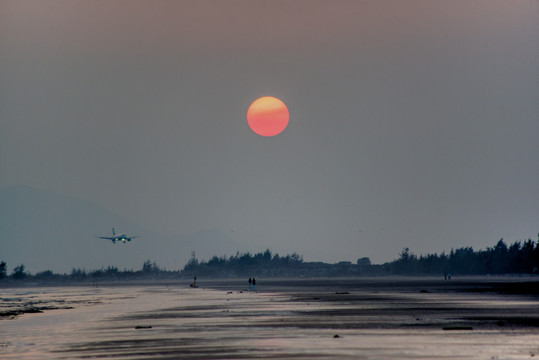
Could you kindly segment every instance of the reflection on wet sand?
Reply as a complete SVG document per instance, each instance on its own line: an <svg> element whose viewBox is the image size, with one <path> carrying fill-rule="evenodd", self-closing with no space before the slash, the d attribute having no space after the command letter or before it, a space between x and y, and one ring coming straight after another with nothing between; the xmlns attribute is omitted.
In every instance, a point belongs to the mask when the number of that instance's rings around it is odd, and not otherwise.
<svg viewBox="0 0 539 360"><path fill-rule="evenodd" d="M2 339L1 358L46 358L185 359L244 359L248 358L303 359L417 359L529 359L539 354L539 304L536 295L508 294L498 290L503 282L481 279L446 282L429 279L383 279L259 280L259 293L244 291L242 282L229 280L201 283L199 289L192 289L184 284L144 286L108 286L97 289L62 287L44 289L31 295L32 301L66 297L65 305L75 309L60 309L39 314L28 314L0 322L0 335ZM9 288L13 292L4 298L31 296ZM521 282L523 288L530 286L529 282Z"/></svg>

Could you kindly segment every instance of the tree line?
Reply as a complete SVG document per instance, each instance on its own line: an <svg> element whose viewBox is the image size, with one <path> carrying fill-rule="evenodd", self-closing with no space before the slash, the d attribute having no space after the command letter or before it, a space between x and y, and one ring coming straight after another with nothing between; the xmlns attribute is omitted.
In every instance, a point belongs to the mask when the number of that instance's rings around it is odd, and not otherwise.
<svg viewBox="0 0 539 360"><path fill-rule="evenodd" d="M369 257L361 257L354 263L345 260L334 264L319 262L305 262L302 256L295 253L283 256L268 250L254 254L238 252L231 256L212 257L208 260L199 260L192 256L182 270L171 271L160 268L155 262L145 261L140 270L121 270L112 266L91 271L74 267L70 274L55 274L50 269L33 275L26 272L24 263L15 267L9 277L7 273L7 266L5 262L0 262L0 279L20 280L24 279L43 280L88 280L111 279L124 280L150 278L178 279L184 277L200 276L211 277L294 277L298 276L311 277L337 276L386 275L438 275L442 274L465 275L510 274L539 274L539 243L531 240L518 241L508 245L501 238L494 246L476 251L471 247L464 247L439 254L416 255L407 248L403 249L396 260L382 264L371 264Z"/></svg>
<svg viewBox="0 0 539 360"><path fill-rule="evenodd" d="M254 254L248 252L244 253L237 252L236 254L229 257L224 256L220 257L214 256L207 261L200 261L194 257L189 260L182 270L182 274L189 276L230 277L239 277L247 275L249 276L253 275L257 276L274 277L286 276L290 271L298 268L304 263L302 257L296 253L290 255L282 256L278 254L274 254L269 250Z"/></svg>
<svg viewBox="0 0 539 360"><path fill-rule="evenodd" d="M508 245L501 238L495 246L487 248L483 250L475 251L470 247L464 247L453 250L449 253L422 255L418 256L414 254L407 248L403 249L398 259L384 265L389 273L420 274L447 273L466 275L507 274L539 274L539 242L535 242L530 239L523 242L518 241Z"/></svg>
<svg viewBox="0 0 539 360"><path fill-rule="evenodd" d="M120 270L114 266L110 266L95 270L88 271L80 268L73 268L70 273L59 274L49 270L38 272L34 274L25 271L25 264L17 265L12 271L11 275L7 275L7 265L4 261L0 262L0 280L22 280L45 281L89 281L110 280L129 280L155 278L178 278L180 275L180 271L169 271L161 268L154 262L146 260L143 264L141 269L137 271L128 269Z"/></svg>
<svg viewBox="0 0 539 360"><path fill-rule="evenodd" d="M198 274L202 276L225 277L248 276L280 277L293 276L345 276L368 275L430 275L451 274L455 275L520 274L539 274L539 243L529 239L523 242L517 241L508 246L502 238L493 246L475 252L472 247L466 247L451 249L450 253L416 255L407 248L403 249L398 258L390 262L382 264L371 264L369 257L360 257L355 264L345 261L334 264L329 264L321 262L304 262L302 257L296 254L289 255L282 257L268 250L258 254L241 253L228 257L214 257L207 261L202 261L192 258L182 270L182 274L195 276Z"/></svg>

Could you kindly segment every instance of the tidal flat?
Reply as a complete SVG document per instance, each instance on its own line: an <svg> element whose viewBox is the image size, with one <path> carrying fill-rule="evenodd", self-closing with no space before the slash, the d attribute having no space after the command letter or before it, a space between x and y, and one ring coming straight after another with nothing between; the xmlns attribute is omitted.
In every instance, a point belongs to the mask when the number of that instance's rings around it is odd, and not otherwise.
<svg viewBox="0 0 539 360"><path fill-rule="evenodd" d="M447 280L431 278L382 277L373 278L277 279L257 279L257 289L248 290L247 280L199 280L199 288L189 288L189 281L151 281L135 283L107 282L96 287L92 284L53 286L30 285L0 288L0 359L338 359L531 359L539 356L539 282L534 278L498 278L482 277Z"/></svg>

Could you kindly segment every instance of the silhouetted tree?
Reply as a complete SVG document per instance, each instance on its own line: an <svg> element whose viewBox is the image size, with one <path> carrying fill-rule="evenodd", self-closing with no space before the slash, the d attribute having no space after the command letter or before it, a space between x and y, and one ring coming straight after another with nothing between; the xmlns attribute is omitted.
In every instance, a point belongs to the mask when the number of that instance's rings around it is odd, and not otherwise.
<svg viewBox="0 0 539 360"><path fill-rule="evenodd" d="M507 273L509 269L508 264L509 266L508 248L502 238L498 242L492 251L492 272L498 274Z"/></svg>
<svg viewBox="0 0 539 360"><path fill-rule="evenodd" d="M24 270L25 268L24 264L18 265L20 266L15 267L12 273L12 277L15 279L24 279L27 275Z"/></svg>
<svg viewBox="0 0 539 360"><path fill-rule="evenodd" d="M46 271L39 272L34 275L35 280L36 279L43 280L47 280L51 279L55 277L54 273L50 270L44 270Z"/></svg>
<svg viewBox="0 0 539 360"><path fill-rule="evenodd" d="M0 261L0 279L2 279L6 278L7 272L7 267L6 263L2 261L1 263Z"/></svg>
<svg viewBox="0 0 539 360"><path fill-rule="evenodd" d="M145 273L155 273L160 271L160 269L156 263L154 261L153 264L150 260L146 260L143 265L142 268L142 272Z"/></svg>
<svg viewBox="0 0 539 360"><path fill-rule="evenodd" d="M357 265L363 266L367 266L371 265L371 261L369 257L362 257L357 260Z"/></svg>
<svg viewBox="0 0 539 360"><path fill-rule="evenodd" d="M71 276L75 278L84 278L88 275L85 270L77 268L73 268L71 272Z"/></svg>
<svg viewBox="0 0 539 360"><path fill-rule="evenodd" d="M476 255L471 247L465 247L454 250L451 250L448 261L449 266L445 268L444 272L453 273L465 274L469 274L481 272L480 266L478 269L475 259Z"/></svg>

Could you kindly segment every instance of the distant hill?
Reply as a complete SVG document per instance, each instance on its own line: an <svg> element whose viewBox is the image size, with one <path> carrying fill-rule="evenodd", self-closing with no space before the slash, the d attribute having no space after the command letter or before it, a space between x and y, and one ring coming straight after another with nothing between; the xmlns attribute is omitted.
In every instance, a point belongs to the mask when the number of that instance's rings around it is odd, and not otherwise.
<svg viewBox="0 0 539 360"><path fill-rule="evenodd" d="M205 229L192 234L182 235L164 235L142 227L96 204L51 191L22 186L13 186L0 189L0 260L7 262L9 274L14 267L22 263L26 265L26 270L33 273L49 269L61 273L65 272L70 273L72 268L80 268L91 270L114 265L120 269L140 269L147 258L170 270L181 269L191 256L191 251L195 250L198 257L208 258L216 254L231 254L239 250L233 240L217 229ZM110 236L113 226L118 233L141 236L127 244L113 243L109 241L96 238L96 236Z"/></svg>

